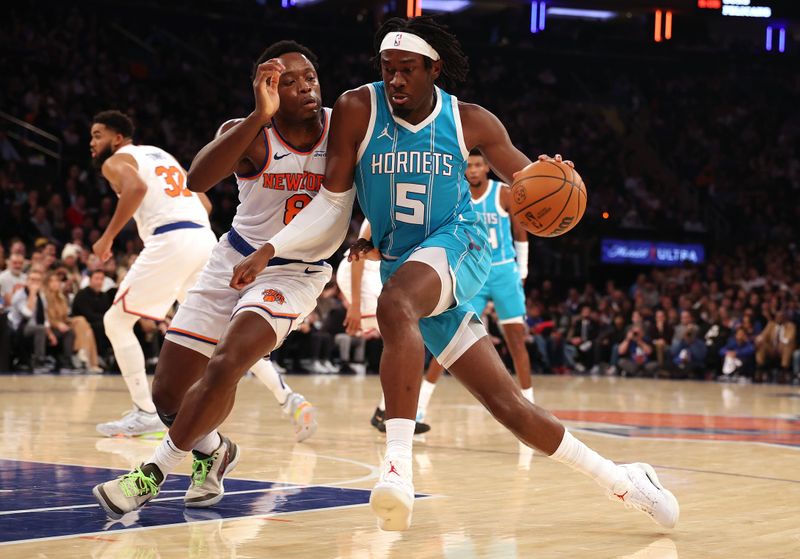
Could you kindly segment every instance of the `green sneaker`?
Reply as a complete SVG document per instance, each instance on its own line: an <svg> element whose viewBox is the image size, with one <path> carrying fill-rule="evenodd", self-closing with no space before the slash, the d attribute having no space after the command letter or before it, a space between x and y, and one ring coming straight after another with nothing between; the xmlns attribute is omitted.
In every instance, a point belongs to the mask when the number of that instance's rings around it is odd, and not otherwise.
<svg viewBox="0 0 800 559"><path fill-rule="evenodd" d="M219 502L224 494L223 477L235 468L238 463L240 456L238 446L225 436L221 436L221 442L218 448L210 455L205 455L193 450L192 482L185 495L184 500L185 506L191 508L200 508L209 507Z"/></svg>
<svg viewBox="0 0 800 559"><path fill-rule="evenodd" d="M92 493L110 518L117 520L125 514L139 509L151 499L158 495L160 486L164 479L163 475L155 464L150 463L141 465L129 473L107 482L94 486Z"/></svg>

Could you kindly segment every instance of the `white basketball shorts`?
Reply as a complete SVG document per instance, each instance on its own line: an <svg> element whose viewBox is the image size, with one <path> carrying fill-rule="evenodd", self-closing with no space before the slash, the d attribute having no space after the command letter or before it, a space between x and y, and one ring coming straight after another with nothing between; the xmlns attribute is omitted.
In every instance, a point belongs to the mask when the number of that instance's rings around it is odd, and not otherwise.
<svg viewBox="0 0 800 559"><path fill-rule="evenodd" d="M255 281L240 291L229 286L234 266L243 260L244 256L231 246L226 233L214 248L195 285L189 291L185 301L180 306L166 335L169 340L209 356L219 341L233 316L242 311L254 312L268 322L275 332L278 346L315 308L318 298L331 277L333 269L326 263L319 265L296 262L279 265L271 265L255 277Z"/></svg>
<svg viewBox="0 0 800 559"><path fill-rule="evenodd" d="M215 235L209 228L196 228L178 229L149 237L144 248L128 271L118 289L114 304L121 304L125 312L162 322L175 301L181 302L186 298L188 290L195 284L217 241Z"/></svg>

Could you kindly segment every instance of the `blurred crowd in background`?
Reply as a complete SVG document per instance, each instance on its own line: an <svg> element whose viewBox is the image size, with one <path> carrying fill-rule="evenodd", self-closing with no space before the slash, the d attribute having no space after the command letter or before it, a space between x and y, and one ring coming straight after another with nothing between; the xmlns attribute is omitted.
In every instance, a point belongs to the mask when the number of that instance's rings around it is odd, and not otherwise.
<svg viewBox="0 0 800 559"><path fill-rule="evenodd" d="M516 145L528 155L560 152L576 162L589 190L589 206L581 226L560 239L531 239L531 275L525 284L531 359L537 372L790 382L800 379L797 327L800 322L800 204L800 108L800 75L751 55L732 59L710 52L691 58L663 55L642 61L620 54L620 46L595 39L590 48L556 49L546 43L533 46L527 33L508 32L509 22L499 16L477 23L456 19L452 22L471 61L470 79L453 90L461 99L485 105L503 121ZM328 26L310 16L284 15L280 28L264 12L228 14L229 19L206 16L179 2L175 8L123 5L113 12L99 3L89 9L55 3L50 10L15 5L0 26L2 44L0 106L9 119L0 120L0 360L0 370L113 370L115 364L101 323L116 288L142 246L132 222L117 238L114 258L102 264L90 251L114 212L115 198L108 184L91 168L88 146L91 115L108 107L126 111L137 124L136 143L159 145L186 166L226 119L246 115L252 107L250 76L253 60L274 40L294 37L319 53L323 98L330 107L341 91L379 78L373 64L370 15L354 14L352 26ZM319 373L377 369L381 339L350 338L342 327L345 309L335 284L321 297L318 309L274 356L286 369ZM704 265L649 269L601 265L598 240L607 235L704 243L708 259ZM213 228L218 235L227 230L239 202L232 177L211 190ZM152 365L166 325L142 319L136 329ZM46 142L12 119L37 127L55 137L59 158L51 157L32 144ZM501 355L508 357L490 307L484 315ZM360 219L356 211L350 240L354 240Z"/></svg>

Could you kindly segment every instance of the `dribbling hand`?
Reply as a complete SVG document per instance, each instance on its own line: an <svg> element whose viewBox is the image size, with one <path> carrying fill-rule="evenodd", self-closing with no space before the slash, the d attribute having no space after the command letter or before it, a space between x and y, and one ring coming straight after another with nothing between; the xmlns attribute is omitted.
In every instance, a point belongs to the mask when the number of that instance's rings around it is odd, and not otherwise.
<svg viewBox="0 0 800 559"><path fill-rule="evenodd" d="M272 118L279 108L280 100L278 92L278 85L281 73L286 69L277 59L270 59L257 67L253 85L255 100L255 112L265 124Z"/></svg>
<svg viewBox="0 0 800 559"><path fill-rule="evenodd" d="M375 248L370 240L359 238L356 242L351 245L348 260L350 262L362 260L371 260L380 261L382 258L379 250Z"/></svg>
<svg viewBox="0 0 800 559"><path fill-rule="evenodd" d="M564 160L560 154L556 154L554 158L546 154L540 154L537 159L539 161L554 161L566 164L573 169L575 167L574 163L570 160ZM512 179L516 181L516 176L523 170L521 170L513 174Z"/></svg>

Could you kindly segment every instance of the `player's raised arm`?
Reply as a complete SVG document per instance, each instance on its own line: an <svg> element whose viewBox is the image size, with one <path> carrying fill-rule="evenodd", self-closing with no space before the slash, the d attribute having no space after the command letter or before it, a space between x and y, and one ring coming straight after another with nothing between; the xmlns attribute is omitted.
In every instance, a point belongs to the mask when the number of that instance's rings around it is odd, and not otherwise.
<svg viewBox="0 0 800 559"><path fill-rule="evenodd" d="M147 186L138 173L138 168L135 160L128 154L118 154L111 157L104 162L101 170L103 175L109 182L119 196L118 202L113 215L105 231L92 247L94 252L103 262L112 256L111 248L114 240L117 235L133 216L147 193Z"/></svg>
<svg viewBox="0 0 800 559"><path fill-rule="evenodd" d="M241 289L253 281L256 275L266 267L270 259L277 257L309 261L327 258L341 245L347 233L355 194L353 179L359 145L367 128L370 114L370 103L368 90L361 88L344 93L334 105L329 134L325 179L319 193L287 226L255 252L236 265L230 284L232 288Z"/></svg>
<svg viewBox="0 0 800 559"><path fill-rule="evenodd" d="M252 171L257 171L261 161L253 161L248 152L263 127L267 125L279 107L278 85L283 66L279 61L273 59L260 64L257 68L253 83L256 109L244 119L228 121L221 126L214 140L201 149L193 161L187 176L189 189L196 192L205 192L235 171L246 174Z"/></svg>

